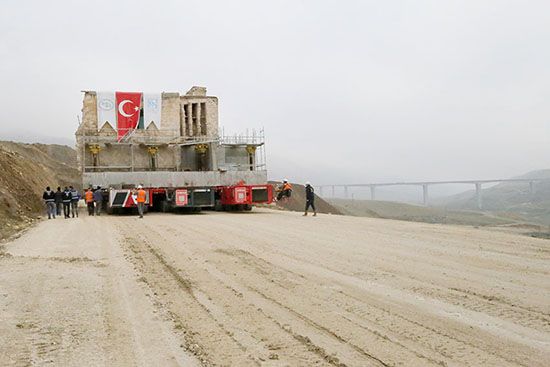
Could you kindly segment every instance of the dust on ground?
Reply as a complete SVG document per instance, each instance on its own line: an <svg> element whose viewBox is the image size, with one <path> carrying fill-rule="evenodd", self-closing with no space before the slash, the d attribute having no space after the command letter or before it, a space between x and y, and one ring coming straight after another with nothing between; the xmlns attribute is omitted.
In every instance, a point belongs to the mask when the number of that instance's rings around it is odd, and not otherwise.
<svg viewBox="0 0 550 367"><path fill-rule="evenodd" d="M106 216L44 221L13 242L6 244L6 256L1 257L0 302L0 358L5 365L62 365L263 366L541 366L550 365L550 241L476 228L328 215L304 218L298 213L256 209L251 213L206 213L198 215L149 214L145 218Z"/></svg>

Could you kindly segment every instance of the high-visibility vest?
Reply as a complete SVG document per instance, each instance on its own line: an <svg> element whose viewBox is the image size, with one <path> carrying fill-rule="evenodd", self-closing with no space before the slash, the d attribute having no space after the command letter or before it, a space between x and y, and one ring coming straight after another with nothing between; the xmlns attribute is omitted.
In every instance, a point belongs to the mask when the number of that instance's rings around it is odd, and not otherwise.
<svg viewBox="0 0 550 367"><path fill-rule="evenodd" d="M291 190L292 188L291 184L289 183L285 183L283 186L283 190Z"/></svg>
<svg viewBox="0 0 550 367"><path fill-rule="evenodd" d="M137 202L140 203L145 203L146 201L146 191L142 189L139 189L137 195Z"/></svg>
<svg viewBox="0 0 550 367"><path fill-rule="evenodd" d="M85 199L86 203L94 202L93 201L93 192L91 190L87 190L89 191L86 191L85 195Z"/></svg>

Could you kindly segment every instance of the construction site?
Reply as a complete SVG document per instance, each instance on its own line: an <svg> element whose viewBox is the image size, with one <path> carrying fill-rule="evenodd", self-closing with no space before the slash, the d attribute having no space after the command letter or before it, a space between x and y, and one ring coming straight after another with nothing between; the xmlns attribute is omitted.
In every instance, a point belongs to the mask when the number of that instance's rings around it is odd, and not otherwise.
<svg viewBox="0 0 550 367"><path fill-rule="evenodd" d="M83 1L3 1L0 16L0 349L0 367L550 367L550 57L550 1L344 1Z"/></svg>
<svg viewBox="0 0 550 367"><path fill-rule="evenodd" d="M263 131L225 136L218 125L218 98L207 95L204 87L193 87L186 93L130 94L84 91L81 122L76 133L76 149L9 143L0 144L1 199L5 204L0 216L2 223L0 302L0 362L6 366L396 366L548 366L550 362L549 241L526 236L517 226L498 227L499 221L475 225L471 216L467 225L422 223L378 217L365 218L341 215L352 207L338 208L317 197L318 217L303 217L303 187L295 183L295 195L286 203L273 204L274 184L268 182ZM102 210L113 215L86 216L82 207L78 219L43 220L43 208L35 207L30 197L39 197L44 185L55 180L61 184L97 190L104 198ZM140 220L135 214L137 186L146 191L148 213ZM31 182L22 197L9 194Z"/></svg>

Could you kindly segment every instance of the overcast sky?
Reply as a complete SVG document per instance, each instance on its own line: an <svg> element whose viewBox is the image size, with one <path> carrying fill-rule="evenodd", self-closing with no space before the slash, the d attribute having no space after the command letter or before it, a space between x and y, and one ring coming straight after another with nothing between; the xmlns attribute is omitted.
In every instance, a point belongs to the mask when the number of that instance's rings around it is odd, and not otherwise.
<svg viewBox="0 0 550 367"><path fill-rule="evenodd" d="M194 85L203 85L220 100L220 124L232 133L265 126L270 177L318 183L385 181L391 179L427 180L507 177L550 166L550 1L440 1L145 1L45 1L3 0L0 15L0 137L19 136L31 133L40 141L54 136L62 141L73 140L82 103L82 90L161 91L185 91Z"/></svg>

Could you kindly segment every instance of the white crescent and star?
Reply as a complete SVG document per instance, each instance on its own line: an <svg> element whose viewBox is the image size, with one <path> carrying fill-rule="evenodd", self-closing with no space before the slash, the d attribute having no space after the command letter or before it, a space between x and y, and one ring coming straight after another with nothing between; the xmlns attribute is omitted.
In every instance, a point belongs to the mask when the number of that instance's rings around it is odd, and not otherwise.
<svg viewBox="0 0 550 367"><path fill-rule="evenodd" d="M135 106L134 109L135 112L133 114L128 114L124 112L124 106L128 103L134 103L131 101L126 99L126 100L121 101L118 108L118 112L123 116L127 118L133 116L135 113L136 112L139 111L139 107Z"/></svg>

